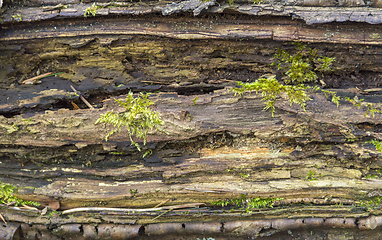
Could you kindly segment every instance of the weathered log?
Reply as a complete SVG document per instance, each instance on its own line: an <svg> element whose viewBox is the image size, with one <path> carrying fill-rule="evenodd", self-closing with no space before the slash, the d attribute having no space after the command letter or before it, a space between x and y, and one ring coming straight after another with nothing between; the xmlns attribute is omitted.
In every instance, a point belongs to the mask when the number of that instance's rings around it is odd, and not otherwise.
<svg viewBox="0 0 382 240"><path fill-rule="evenodd" d="M299 234L303 238L306 230L324 229L335 235L343 228L359 235L358 230L377 230L381 223L380 199L382 155L368 140L382 140L381 113L371 117L370 106L381 111L381 62L380 9L360 6L378 6L378 2L350 1L293 1L252 4L237 2L230 6L224 3L189 1L171 4L167 2L120 3L117 7L109 3L96 3L100 7L94 17L84 18L84 11L94 3L72 1L35 1L13 8L9 0L4 4L0 28L0 78L2 93L0 97L0 180L20 186L17 196L42 203L38 211L26 210L16 206L0 206L1 213L8 223L6 233L28 239L76 238L81 239L121 239L156 236L159 240L163 235L255 237ZM332 73L320 75L321 85L343 97L364 99L359 109L343 99L338 107L322 93L310 91L305 111L289 102L284 95L277 99L275 115L265 111L261 96L254 93L236 96L230 91L237 81L251 82L266 73L279 74L270 64L278 47L294 52L294 40L304 42L319 55L336 58ZM101 113L124 111L113 99L123 100L128 92L147 91L165 123L164 132L150 132L142 152L131 146L126 129L104 142L105 135L112 129L108 125L93 125ZM25 80L48 72L65 73L42 79L40 84L27 86L20 84ZM78 95L85 97L96 109L86 109ZM170 198L157 212L139 211L154 207ZM207 207L194 209L196 203L204 203ZM251 201L258 198L264 202L251 205ZM73 111L72 101L82 109ZM174 209L175 205L187 206L187 209ZM192 11L199 17L191 17L186 11ZM146 149L152 154L143 158ZM71 85L79 92L76 96ZM45 206L55 206L55 211Z"/></svg>
<svg viewBox="0 0 382 240"><path fill-rule="evenodd" d="M22 234L20 226L20 224L14 223L10 222L12 223L2 224L0 226L0 239L9 240L15 240L22 239Z"/></svg>

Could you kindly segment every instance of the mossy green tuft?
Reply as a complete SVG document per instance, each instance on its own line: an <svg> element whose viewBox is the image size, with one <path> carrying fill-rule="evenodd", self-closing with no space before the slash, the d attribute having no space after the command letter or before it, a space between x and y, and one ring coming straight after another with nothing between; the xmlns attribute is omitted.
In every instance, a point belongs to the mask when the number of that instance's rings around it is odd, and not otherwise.
<svg viewBox="0 0 382 240"><path fill-rule="evenodd" d="M332 102L339 106L340 97L336 95L336 92L320 89L322 88L303 85L306 83L316 81L317 77L316 71L323 73L327 73L331 71L331 66L335 59L336 58L322 57L317 57L317 51L311 48L307 54L304 50L306 46L299 43L295 43L298 52L293 55L282 49L278 49L274 57L275 61L271 65L277 65L277 69L283 75L282 79L285 84L280 83L276 78L276 75L270 75L266 77L262 76L254 82L248 83L238 82L239 88L233 88L232 91L241 96L245 91L256 92L256 93L261 92L263 98L262 99L265 103L265 110L270 109L273 117L275 110L275 102L282 94L286 94L289 99L290 105L297 104L305 110L306 102L310 100L306 90L311 89L316 91L320 90L328 97L330 94Z"/></svg>
<svg viewBox="0 0 382 240"><path fill-rule="evenodd" d="M246 83L238 82L238 84L242 88L233 88L232 91L241 96L246 90L251 92L255 90L256 94L260 91L262 95L262 100L265 101L265 110L270 109L273 117L274 116L275 108L274 104L277 99L282 93L286 93L289 98L290 105L295 104L299 104L305 111L306 101L311 100L307 95L306 91L305 91L308 87L301 84L295 86L291 85L284 85L280 83L273 77L269 78L261 78L251 83Z"/></svg>
<svg viewBox="0 0 382 240"><path fill-rule="evenodd" d="M115 129L111 131L104 137L107 142L110 136L117 132L120 132L123 126L125 126L129 134L129 137L132 145L135 145L140 152L141 150L139 144L134 141L132 137L135 136L138 138L143 139L145 146L147 137L148 130L159 130L165 132L159 127L165 123L161 119L158 113L151 110L149 107L155 103L148 99L150 93L142 94L141 92L139 97L135 98L134 97L132 92L129 92L127 96L125 101L122 101L115 99L119 104L120 106L125 108L125 111L120 113L114 113L113 110L101 115L95 124L102 123L108 123L114 125Z"/></svg>
<svg viewBox="0 0 382 240"><path fill-rule="evenodd" d="M40 204L36 202L32 201L26 201L19 198L14 195L17 191L17 189L14 185L10 184L4 183L0 181L0 204L5 204L9 203L14 202L16 206L23 205L28 205L39 206Z"/></svg>
<svg viewBox="0 0 382 240"><path fill-rule="evenodd" d="M248 213L252 213L251 209L269 208L273 208L273 205L275 201L279 201L284 199L282 198L263 198L259 197L253 198L247 198L243 193L240 198L238 198L227 200L220 200L210 203L213 205L225 207L231 205L238 207L240 207L238 208L244 210Z"/></svg>

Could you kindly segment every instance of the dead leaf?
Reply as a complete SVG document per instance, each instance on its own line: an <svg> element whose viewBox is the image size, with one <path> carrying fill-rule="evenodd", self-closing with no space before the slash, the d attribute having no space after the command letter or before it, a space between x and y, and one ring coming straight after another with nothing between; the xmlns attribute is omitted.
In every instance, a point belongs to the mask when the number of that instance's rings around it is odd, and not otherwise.
<svg viewBox="0 0 382 240"><path fill-rule="evenodd" d="M53 202L49 202L49 207L50 207L54 210L56 210L60 208L60 203L57 201L51 201Z"/></svg>

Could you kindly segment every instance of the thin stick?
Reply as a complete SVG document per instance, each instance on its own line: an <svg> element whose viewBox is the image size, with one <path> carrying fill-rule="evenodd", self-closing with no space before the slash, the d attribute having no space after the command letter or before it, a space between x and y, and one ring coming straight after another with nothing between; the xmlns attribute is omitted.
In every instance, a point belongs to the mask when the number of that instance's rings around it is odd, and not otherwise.
<svg viewBox="0 0 382 240"><path fill-rule="evenodd" d="M238 81L225 79L220 79L217 81L223 81L232 82L236 82Z"/></svg>
<svg viewBox="0 0 382 240"><path fill-rule="evenodd" d="M169 201L171 200L169 199L166 200L158 204L153 208L155 208L159 207L163 205Z"/></svg>
<svg viewBox="0 0 382 240"><path fill-rule="evenodd" d="M136 209L113 208L94 207L90 207L76 208L63 211L62 214L67 214L76 212L93 211L100 211L129 212L151 212L163 210L174 209L190 208L194 207L198 207L202 205L206 205L203 203L190 203L192 204L187 204L171 206L168 206L156 208Z"/></svg>
<svg viewBox="0 0 382 240"><path fill-rule="evenodd" d="M24 209L38 211L38 209L37 208L28 206L29 205L22 204L23 207L20 207L20 209Z"/></svg>
<svg viewBox="0 0 382 240"><path fill-rule="evenodd" d="M382 88L370 88L372 89L368 89L362 90L365 92L377 92L382 91Z"/></svg>
<svg viewBox="0 0 382 240"><path fill-rule="evenodd" d="M21 84L25 84L32 83L32 84L38 80L49 75L54 74L51 72L43 74L42 74L31 78L23 81Z"/></svg>
<svg viewBox="0 0 382 240"><path fill-rule="evenodd" d="M73 104L74 110L76 110L80 109L77 105L76 103L75 105L75 103L71 101L72 106Z"/></svg>
<svg viewBox="0 0 382 240"><path fill-rule="evenodd" d="M152 81L142 81L140 82L148 83L152 83L163 84L167 85L171 83L164 82Z"/></svg>
<svg viewBox="0 0 382 240"><path fill-rule="evenodd" d="M170 209L166 211L154 218L151 220L156 220L157 219L163 215L173 210L174 209Z"/></svg>
<svg viewBox="0 0 382 240"><path fill-rule="evenodd" d="M8 206L11 206L16 204L16 201L13 201L5 204Z"/></svg>
<svg viewBox="0 0 382 240"><path fill-rule="evenodd" d="M94 110L94 108L83 96L79 94L80 99L91 109ZM78 93L78 92L71 84L70 86L74 92Z"/></svg>
<svg viewBox="0 0 382 240"><path fill-rule="evenodd" d="M6 221L0 212L0 217L2 221L6 224L8 223Z"/></svg>

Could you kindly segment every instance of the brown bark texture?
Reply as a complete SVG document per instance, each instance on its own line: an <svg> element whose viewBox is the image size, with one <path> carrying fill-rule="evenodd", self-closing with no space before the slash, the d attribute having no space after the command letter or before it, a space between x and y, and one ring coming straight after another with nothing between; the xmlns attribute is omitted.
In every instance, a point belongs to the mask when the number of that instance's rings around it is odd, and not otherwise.
<svg viewBox="0 0 382 240"><path fill-rule="evenodd" d="M0 204L0 213L6 222L0 226L0 239L125 239L130 238L159 239L171 236L196 238L237 239L245 237L276 239L308 238L315 231L316 236L343 236L345 229L355 236L378 237L382 223L380 205L382 194L382 154L370 141L382 141L382 73L381 1L346 0L340 1L316 0L246 2L186 1L174 3L165 1L122 2L62 0L34 0L28 2L4 1L0 13L0 181L18 186L17 197L41 203L36 210ZM268 73L280 75L271 64L278 49L296 52L295 40L317 51L317 55L335 58L331 71L318 76L320 81L313 84L337 93L340 98L339 107L320 91L306 90L311 100L306 103L305 112L299 105L290 105L288 97L282 94L276 101L274 115L264 109L261 93L246 93L240 97L231 91L238 81L251 82ZM109 111L120 112L124 111L114 99L124 100L129 92L151 92L149 99L156 103L151 107L162 117L164 132L150 130L146 146L138 139L142 152L131 145L126 128L105 142L105 135L113 128L108 124L94 124L100 115ZM250 206L251 199L269 201L262 206ZM357 108L344 97L363 99ZM93 7L97 10L85 18L86 10ZM233 199L244 201L241 208L233 203ZM35 76L60 73L39 79Z"/></svg>

